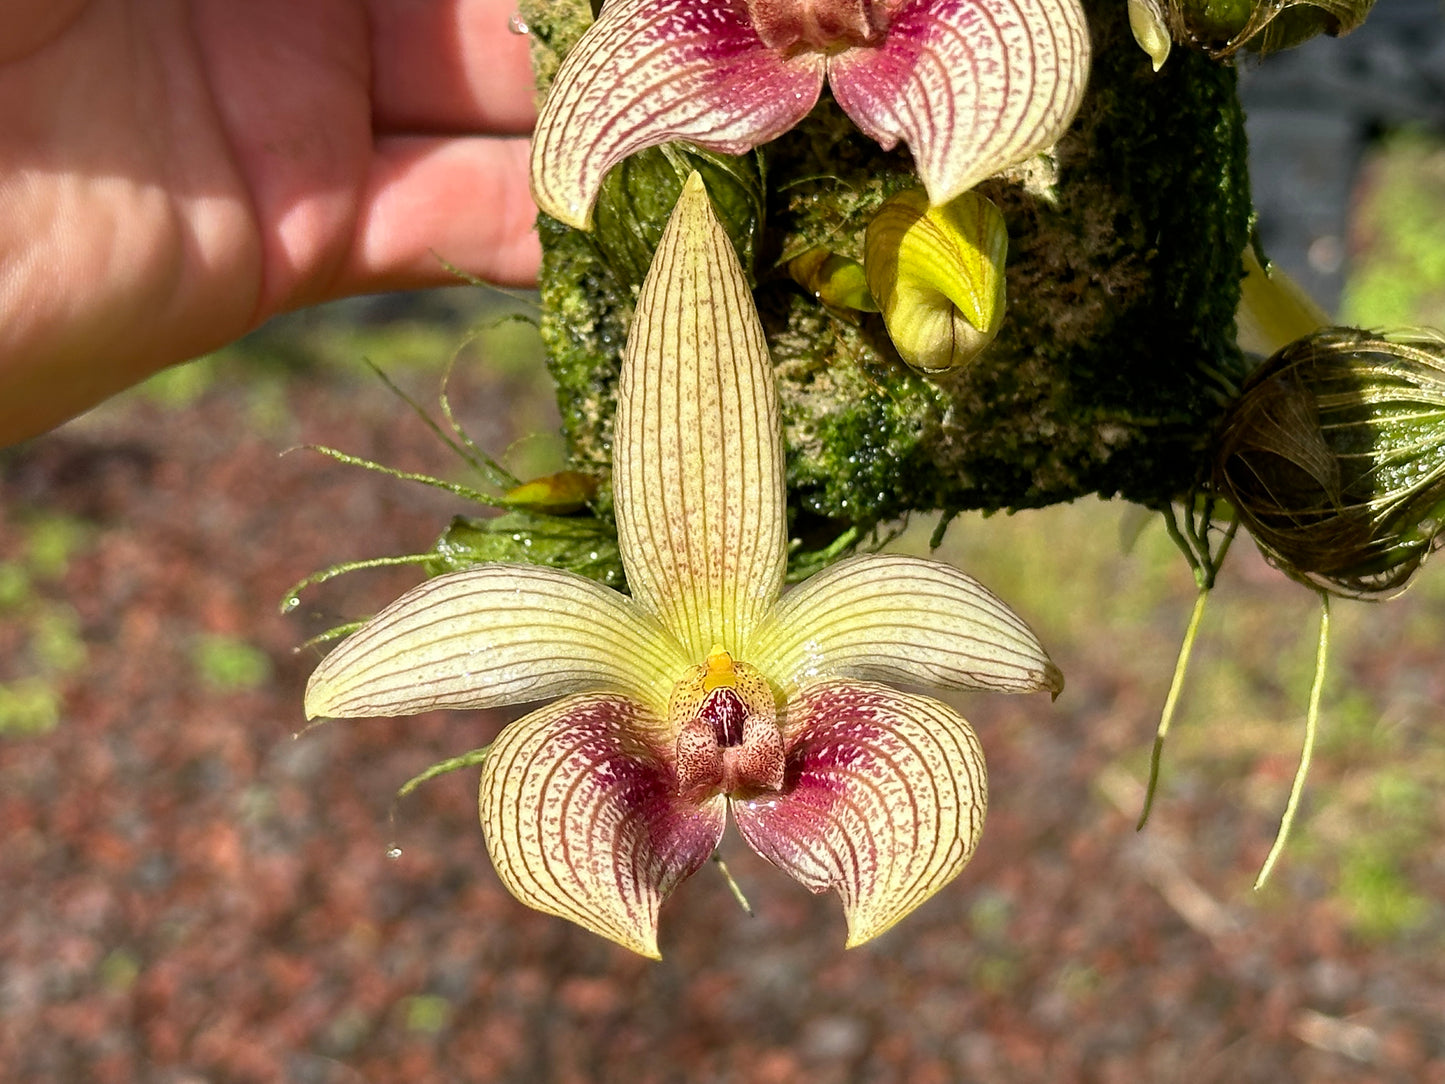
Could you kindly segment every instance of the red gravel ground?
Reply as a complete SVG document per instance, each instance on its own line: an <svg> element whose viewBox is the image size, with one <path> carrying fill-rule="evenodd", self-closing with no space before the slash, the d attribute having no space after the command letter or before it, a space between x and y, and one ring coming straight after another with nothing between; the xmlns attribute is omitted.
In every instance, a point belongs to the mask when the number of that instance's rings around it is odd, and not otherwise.
<svg viewBox="0 0 1445 1084"><path fill-rule="evenodd" d="M1335 891L1333 867L1303 838L1262 900L1246 888L1269 843L1273 817L1242 807L1243 778L1260 772L1275 816L1294 765L1295 737L1262 767L1236 750L1223 782L1186 769L1168 775L1154 824L1136 835L1137 781L1168 670L1149 688L1112 669L1110 628L1057 647L1070 686L1062 698L977 696L961 701L991 759L992 809L980 854L959 881L877 942L847 953L837 900L812 897L729 839L724 852L757 912L748 918L707 868L663 910L663 963L652 963L512 901L491 871L476 822L474 770L430 782L386 819L395 787L429 763L485 743L508 716L467 712L326 725L297 738L303 684L316 656L294 646L335 619L375 610L416 578L406 570L355 574L308 593L299 614L281 617L276 604L300 575L342 559L423 549L456 507L448 497L283 448L312 439L412 469L449 470L448 453L364 376L315 376L285 383L284 411L263 417L246 384L221 380L183 411L137 397L0 458L0 562L23 568L38 519L62 516L82 529L71 556L0 608L0 686L39 671L38 612L70 614L84 661L54 670L61 712L49 731L0 733L0 1079L33 1082L211 1082L852 1081L1432 1081L1445 1083L1445 859L1436 833L1445 820L1438 791L1425 790L1402 876L1422 910L1383 934L1362 932ZM1372 645L1343 664L1374 688L1418 687L1412 724L1434 757L1443 689L1437 600L1434 637ZM507 386L462 382L478 442L499 449L510 441ZM1266 610L1299 591L1240 552L1245 581ZM255 644L238 675L201 661L210 644ZM1174 596L1159 639L1176 637L1189 592ZM1320 796L1353 750L1322 756Z"/></svg>

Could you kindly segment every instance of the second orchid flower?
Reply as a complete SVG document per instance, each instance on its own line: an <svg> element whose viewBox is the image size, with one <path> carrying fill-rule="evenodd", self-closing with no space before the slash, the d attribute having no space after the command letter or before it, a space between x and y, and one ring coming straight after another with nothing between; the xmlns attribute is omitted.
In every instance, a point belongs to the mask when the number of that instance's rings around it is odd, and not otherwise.
<svg viewBox="0 0 1445 1084"><path fill-rule="evenodd" d="M979 840L988 796L981 750L969 724L947 705L879 682L1019 692L1061 689L1061 677L1026 624L978 582L944 564L896 555L862 556L837 564L782 597L787 538L779 409L764 335L735 253L695 174L683 190L641 291L620 374L613 480L619 544L631 598L554 568L496 563L436 578L412 590L340 645L314 672L305 698L308 717L407 714L438 708L484 708L561 697L503 729L484 763L480 792L481 825L498 876L521 902L572 921L647 956L656 956L661 901L714 852L730 814L752 848L815 892L836 889L845 904L849 945L864 942L898 921L961 872Z"/></svg>
<svg viewBox="0 0 1445 1084"><path fill-rule="evenodd" d="M561 65L541 111L532 145L532 192L542 210L569 225L586 229L605 173L628 155L675 139L724 153L740 154L788 131L812 110L826 81L838 103L860 129L886 149L906 141L932 204L946 203L984 179L1052 146L1073 120L1087 81L1090 53L1088 27L1077 0L667 0L611 0Z"/></svg>

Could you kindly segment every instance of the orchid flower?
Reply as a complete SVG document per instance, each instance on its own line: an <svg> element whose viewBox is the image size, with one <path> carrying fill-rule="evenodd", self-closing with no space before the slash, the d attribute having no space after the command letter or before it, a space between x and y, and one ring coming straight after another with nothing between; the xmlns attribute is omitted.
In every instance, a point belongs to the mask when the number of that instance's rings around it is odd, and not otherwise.
<svg viewBox="0 0 1445 1084"><path fill-rule="evenodd" d="M729 811L749 845L816 893L835 888L844 900L851 946L882 932L961 872L978 840L986 804L985 765L969 724L945 704L877 682L1027 692L1061 687L1060 675L1023 621L976 581L944 564L898 555L867 555L836 564L782 597L787 540L779 407L763 332L736 255L695 173L685 185L640 294L620 373L613 475L618 538L631 598L569 572L517 564L489 564L427 581L391 605L322 660L307 689L307 717L403 714L438 708L484 708L561 697L506 727L491 746L482 770L479 817L500 880L524 904L569 919L644 955L657 957L658 906L718 847Z"/></svg>
<svg viewBox="0 0 1445 1084"><path fill-rule="evenodd" d="M888 150L905 140L932 203L944 204L984 179L1053 145L1072 121L1083 93L1089 65L1089 36L1080 0L611 0L561 64L543 106L532 143L532 194L543 211L570 225L586 229L605 173L629 154L676 139L724 153L741 154L788 131L810 112L827 81L837 102L860 129Z"/></svg>

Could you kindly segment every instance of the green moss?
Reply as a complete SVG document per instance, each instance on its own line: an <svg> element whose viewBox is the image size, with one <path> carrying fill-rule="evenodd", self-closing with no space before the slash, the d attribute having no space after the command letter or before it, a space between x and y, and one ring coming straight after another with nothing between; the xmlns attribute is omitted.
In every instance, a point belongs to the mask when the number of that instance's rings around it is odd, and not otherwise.
<svg viewBox="0 0 1445 1084"><path fill-rule="evenodd" d="M115 949L110 952L100 964L98 975L102 987L108 991L123 994L131 989L141 970L141 964L135 955L124 949Z"/></svg>
<svg viewBox="0 0 1445 1084"><path fill-rule="evenodd" d="M24 566L15 562L0 562L0 613L19 608L33 598L33 587L30 575Z"/></svg>
<svg viewBox="0 0 1445 1084"><path fill-rule="evenodd" d="M88 656L87 648L81 635L79 615L69 604L55 602L37 609L29 621L30 649L39 670L48 675L57 675L75 672L83 666Z"/></svg>
<svg viewBox="0 0 1445 1084"><path fill-rule="evenodd" d="M817 244L856 259L870 214L888 194L915 183L905 149L886 153L858 133L827 97L806 122L758 152L767 186L764 225L752 251L757 297L780 380L794 527L870 528L907 511L1022 508L1055 504L1094 492L1155 505L1180 496L1200 480L1216 419L1245 371L1232 326L1250 214L1243 122L1230 69L1181 50L1156 76L1128 29L1125 4L1101 0L1088 5L1095 50L1094 70L1080 116L1051 159L1038 158L980 187L1002 210L1009 227L1008 314L996 342L970 367L944 376L922 377L900 362L878 317L823 308L786 275L786 260ZM581 469L607 472L615 378L631 312L637 253L611 267L588 236L542 219L544 338L573 459ZM590 18L585 0L543 3L524 4L543 85Z"/></svg>
<svg viewBox="0 0 1445 1084"><path fill-rule="evenodd" d="M149 399L165 409L177 411L190 407L215 384L220 369L215 354L187 364L174 366L160 370L146 380L136 390L136 394Z"/></svg>
<svg viewBox="0 0 1445 1084"><path fill-rule="evenodd" d="M54 581L63 577L68 569L71 558L84 546L90 533L85 524L73 518L50 514L39 514L26 524L26 564L37 579Z"/></svg>

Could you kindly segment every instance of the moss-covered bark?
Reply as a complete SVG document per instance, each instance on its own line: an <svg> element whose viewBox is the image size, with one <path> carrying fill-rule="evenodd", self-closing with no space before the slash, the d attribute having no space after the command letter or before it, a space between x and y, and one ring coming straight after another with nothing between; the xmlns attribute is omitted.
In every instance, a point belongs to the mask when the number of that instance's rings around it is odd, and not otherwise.
<svg viewBox="0 0 1445 1084"><path fill-rule="evenodd" d="M1003 210L1009 229L1008 312L997 340L970 367L942 376L920 376L897 359L878 316L828 311L786 275L784 261L817 243L858 258L869 214L888 194L914 182L905 149L886 154L855 130L827 98L796 130L758 151L732 189L734 235L752 238L748 259L778 372L786 430L791 506L828 527L869 526L910 511L1037 507L1097 492L1155 505L1183 494L1207 471L1204 448L1244 367L1232 326L1250 214L1243 123L1231 69L1178 49L1158 75L1130 35L1123 0L1089 3L1095 57L1090 86L1078 119L1049 160L1041 158L979 187ZM640 262L633 241L598 240L543 218L543 330L573 456L580 467L606 473L614 383ZM546 86L561 56L591 20L588 0L525 0L541 86ZM610 180L608 198L629 200L625 215L641 218L640 243L659 232L686 163L674 162L629 189ZM747 221L753 170L767 181L753 220Z"/></svg>

